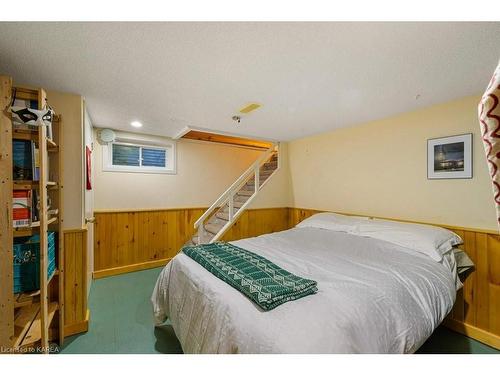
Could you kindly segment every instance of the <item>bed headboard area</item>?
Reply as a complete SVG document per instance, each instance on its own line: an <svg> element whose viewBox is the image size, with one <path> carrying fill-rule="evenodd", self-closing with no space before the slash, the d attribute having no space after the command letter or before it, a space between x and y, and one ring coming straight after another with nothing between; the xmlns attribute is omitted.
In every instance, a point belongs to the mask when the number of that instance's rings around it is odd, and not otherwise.
<svg viewBox="0 0 500 375"><path fill-rule="evenodd" d="M452 311L443 324L452 329L500 350L500 236L495 231L458 227L429 223L421 223L441 226L455 232L464 240L464 244L460 246L468 255L475 264L475 269L466 276L464 286L457 294L456 302ZM310 209L290 208L288 217L290 229L311 215L324 211Z"/></svg>

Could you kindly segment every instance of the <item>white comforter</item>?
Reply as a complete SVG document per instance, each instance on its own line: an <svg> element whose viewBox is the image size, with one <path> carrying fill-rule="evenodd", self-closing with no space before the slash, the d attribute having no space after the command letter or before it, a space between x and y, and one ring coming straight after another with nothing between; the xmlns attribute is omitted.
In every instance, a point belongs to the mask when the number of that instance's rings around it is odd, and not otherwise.
<svg viewBox="0 0 500 375"><path fill-rule="evenodd" d="M448 258L439 264L429 257L383 241L315 228L295 228L290 230L233 242L237 246L244 248L263 256L292 273L318 281L318 293L282 305L265 313L242 294L216 277L183 253L177 255L160 274L152 296L155 317L158 325L168 317L185 353L413 353L427 339L452 308L456 294L453 261Z"/></svg>

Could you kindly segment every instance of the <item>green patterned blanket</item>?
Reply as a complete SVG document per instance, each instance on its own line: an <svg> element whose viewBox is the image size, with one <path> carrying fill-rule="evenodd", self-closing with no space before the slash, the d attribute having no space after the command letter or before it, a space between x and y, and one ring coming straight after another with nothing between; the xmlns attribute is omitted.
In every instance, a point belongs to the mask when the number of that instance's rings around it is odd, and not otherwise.
<svg viewBox="0 0 500 375"><path fill-rule="evenodd" d="M217 277L244 294L264 310L271 310L286 302L298 299L317 292L317 282L299 277L279 267L265 258L246 250L224 242L183 247L183 252Z"/></svg>

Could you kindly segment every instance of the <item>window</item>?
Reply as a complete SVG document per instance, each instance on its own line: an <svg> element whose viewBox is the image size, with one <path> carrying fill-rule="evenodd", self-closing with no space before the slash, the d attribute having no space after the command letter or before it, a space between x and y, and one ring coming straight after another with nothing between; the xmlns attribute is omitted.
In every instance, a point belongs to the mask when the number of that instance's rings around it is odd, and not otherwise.
<svg viewBox="0 0 500 375"><path fill-rule="evenodd" d="M175 173L175 143L163 142L153 145L115 141L107 145L108 150L103 152L103 170L108 171L134 172L153 173Z"/></svg>
<svg viewBox="0 0 500 375"><path fill-rule="evenodd" d="M142 148L142 165L152 167L166 167L166 150L162 149Z"/></svg>
<svg viewBox="0 0 500 375"><path fill-rule="evenodd" d="M115 166L119 165L126 166L140 166L140 159L141 147L114 143L112 145L112 164Z"/></svg>

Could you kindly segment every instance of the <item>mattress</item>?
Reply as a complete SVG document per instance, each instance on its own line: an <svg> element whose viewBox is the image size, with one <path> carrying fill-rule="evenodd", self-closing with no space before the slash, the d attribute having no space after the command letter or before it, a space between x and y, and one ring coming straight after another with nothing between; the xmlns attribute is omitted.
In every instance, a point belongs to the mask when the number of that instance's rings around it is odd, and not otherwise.
<svg viewBox="0 0 500 375"><path fill-rule="evenodd" d="M153 292L152 299L156 324L162 324L168 317L185 353L413 353L420 347L451 310L456 296L456 274L453 260L447 257L439 263L426 256L384 241L316 228L295 228L290 230L232 242L235 245L265 257L279 266L301 277L318 281L318 293L282 305L270 311L264 312L242 294L210 273L200 265L182 253L173 258L161 272Z"/></svg>

